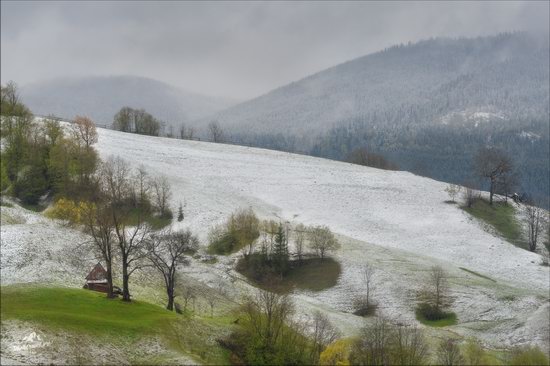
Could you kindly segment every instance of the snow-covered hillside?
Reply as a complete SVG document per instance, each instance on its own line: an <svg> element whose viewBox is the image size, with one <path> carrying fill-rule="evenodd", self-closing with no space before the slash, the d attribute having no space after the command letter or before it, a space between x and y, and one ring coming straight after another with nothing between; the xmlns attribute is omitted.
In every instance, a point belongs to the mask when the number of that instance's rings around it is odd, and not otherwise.
<svg viewBox="0 0 550 366"><path fill-rule="evenodd" d="M358 240L386 247L404 250L442 260L529 288L540 288L548 285L548 270L541 267L539 256L516 247L486 232L477 221L473 220L457 206L444 203L448 198L444 191L446 184L404 172L393 172L311 157L255 148L162 138L153 138L101 129L98 146L102 159L115 154L137 165L144 165L151 174L165 175L172 185L174 193L172 204L175 210L179 201L185 202L186 224L205 237L208 227L225 218L237 208L250 206L263 216L277 217L286 221L328 226L337 233Z"/></svg>
<svg viewBox="0 0 550 366"><path fill-rule="evenodd" d="M404 172L386 171L306 156L240 146L151 137L99 129L98 150L103 160L117 155L136 166L143 165L150 175L166 175L173 189L171 205L175 211L180 202L184 203L185 221L173 225L192 228L205 246L208 229L239 208L252 207L259 216L289 222L293 224L328 225L337 235L343 247L333 254L343 269L336 286L319 292L295 290L292 295L299 317L308 317L314 309L324 311L345 336L355 334L362 325L361 318L352 314L354 299L364 293L362 269L367 262L376 269L374 298L379 304L377 314L398 321L415 324L416 291L424 287L432 265L442 265L450 275L454 311L459 319L457 325L440 329L424 328L433 336L448 331L465 337L472 335L493 347L532 343L548 349L550 309L548 301L549 283L549 268L540 265L540 256L516 247L494 235L456 205L447 204L446 184ZM78 255L79 263L74 262L73 253L86 238L76 230L62 227L35 213L30 213L18 207L10 208L2 207L2 284L29 282L81 286L82 278L94 260L93 256ZM235 255L228 257L220 256L217 264L208 264L195 259L185 271L185 276L214 289L223 288L226 295L238 301L254 288L234 270ZM135 296L162 303L165 295L134 284Z"/></svg>
<svg viewBox="0 0 550 366"><path fill-rule="evenodd" d="M189 227L202 237L204 246L208 229L238 208L251 207L262 217L279 219L293 224L326 225L338 234L343 244L335 258L342 264L343 272L336 286L320 292L300 291L293 294L301 313L306 317L314 309L320 309L330 316L345 334L354 333L362 323L351 313L353 300L364 291L361 272L367 261L377 268L377 289L375 297L380 302L379 315L414 323L415 291L421 288L426 281L430 267L436 264L444 266L451 276L455 302L453 308L459 318L459 324L451 330L465 336L473 335L494 346L535 342L547 349L549 308L548 303L549 269L540 265L541 256L519 248L495 236L456 205L447 204L446 184L406 172L392 172L323 159L269 150L229 145L142 136L101 129L99 133L98 149L103 159L113 155L121 157L136 165L143 165L150 174L167 176L174 192L171 204L175 210L179 202L185 202L185 220L179 225ZM197 262L188 273L215 287L224 280L238 299L242 292L251 290L247 284L237 281L239 276L232 268L233 259L229 258L210 268ZM488 280L471 274L464 269L492 278Z"/></svg>

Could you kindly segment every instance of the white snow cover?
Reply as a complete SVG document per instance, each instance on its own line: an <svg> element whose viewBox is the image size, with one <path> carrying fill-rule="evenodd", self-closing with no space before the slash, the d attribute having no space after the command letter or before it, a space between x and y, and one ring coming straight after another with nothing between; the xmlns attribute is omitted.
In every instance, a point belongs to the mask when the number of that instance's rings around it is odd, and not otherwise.
<svg viewBox="0 0 550 366"><path fill-rule="evenodd" d="M180 202L184 203L185 220L173 226L191 228L206 246L206 234L213 224L226 219L236 208L252 207L259 216L297 223L329 226L342 241L342 249L333 255L341 263L342 273L336 286L319 292L296 291L292 294L300 318L309 316L312 310L322 310L346 336L355 333L363 324L361 318L351 314L354 298L365 293L361 271L366 261L376 268L374 298L380 304L376 314L395 320L417 324L414 318L415 291L423 286L432 264L443 265L450 275L454 302L452 308L459 318L459 324L445 329L465 336L472 335L496 347L533 342L548 350L550 307L548 302L549 284L549 269L540 265L541 256L518 248L494 235L456 205L443 203L449 198L444 191L446 184L404 172L392 172L283 152L229 145L151 137L100 129L98 147L102 160L118 155L136 166L143 165L150 175L165 175L172 186L173 194L171 205L175 213ZM82 249L78 245L87 240L86 235L16 206L12 208L2 206L1 275L3 285L20 282L41 282L81 287L84 277L96 260L90 253L69 254ZM184 273L213 288L223 286L235 300L252 289L232 268L237 254L229 258L220 257L218 263L212 265L194 261ZM465 271L459 267L480 273L493 279L487 280ZM427 332L437 332L427 326Z"/></svg>
<svg viewBox="0 0 550 366"><path fill-rule="evenodd" d="M174 192L172 205L175 210L179 201L186 202L184 223L205 238L208 228L217 221L223 220L237 208L251 206L262 216L274 216L286 221L328 226L336 233L361 241L385 247L403 250L444 261L486 274L494 279L516 284L523 288L548 289L548 269L539 265L540 256L521 249L485 231L479 223L455 205L443 203L448 197L444 190L447 184L404 172L392 172L323 159L269 150L229 145L151 137L100 129L98 148L103 159L116 154L137 165L143 165L151 174L164 175L169 179Z"/></svg>

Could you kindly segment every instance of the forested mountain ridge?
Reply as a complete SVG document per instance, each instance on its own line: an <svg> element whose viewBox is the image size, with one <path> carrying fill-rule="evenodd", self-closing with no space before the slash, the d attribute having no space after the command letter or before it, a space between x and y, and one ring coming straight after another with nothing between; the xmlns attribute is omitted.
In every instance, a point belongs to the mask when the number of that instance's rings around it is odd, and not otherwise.
<svg viewBox="0 0 550 366"><path fill-rule="evenodd" d="M252 131L260 133L280 133L297 136L305 132L323 132L351 118L366 117L385 126L394 123L425 123L436 122L447 113L471 108L497 110L505 114L508 118L538 116L548 112L548 40L524 33L508 33L490 37L450 39L438 38L407 45L400 45L338 65L221 112L217 116L218 121L233 133Z"/></svg>
<svg viewBox="0 0 550 366"><path fill-rule="evenodd" d="M125 106L139 109L143 108L168 125L178 126L189 121L209 115L232 105L234 101L218 97L205 96L185 91L165 83L152 79L134 76L95 76L78 78L61 78L23 86L20 91L22 100L36 114L45 115L52 114L65 118L72 118L77 114L85 114L101 125L110 125L116 112Z"/></svg>
<svg viewBox="0 0 550 366"><path fill-rule="evenodd" d="M549 129L549 55L548 39L526 33L507 33L489 37L450 39L431 39L413 44L396 46L331 68L224 111L218 115L218 120L235 142L344 160L355 148L366 147L389 158L403 169L442 180L459 183L472 182L472 157L479 148L486 145L502 148L512 156L519 173L518 191L525 192L542 201L548 201Z"/></svg>

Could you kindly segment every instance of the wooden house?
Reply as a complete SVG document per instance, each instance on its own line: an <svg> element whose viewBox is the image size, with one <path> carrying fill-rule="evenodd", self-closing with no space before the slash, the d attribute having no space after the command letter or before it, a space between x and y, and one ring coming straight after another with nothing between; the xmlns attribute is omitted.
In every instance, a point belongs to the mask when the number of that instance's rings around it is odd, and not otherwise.
<svg viewBox="0 0 550 366"><path fill-rule="evenodd" d="M86 281L83 287L85 289L107 293L108 292L108 288L107 273L103 266L98 262L86 277L85 279ZM121 293L121 289L113 285L113 293L117 294Z"/></svg>

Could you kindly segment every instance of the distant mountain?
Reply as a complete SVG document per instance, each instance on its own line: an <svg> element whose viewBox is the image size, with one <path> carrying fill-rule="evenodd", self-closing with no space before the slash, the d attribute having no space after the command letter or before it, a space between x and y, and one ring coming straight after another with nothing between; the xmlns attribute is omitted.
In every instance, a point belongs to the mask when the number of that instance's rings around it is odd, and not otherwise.
<svg viewBox="0 0 550 366"><path fill-rule="evenodd" d="M61 117L70 118L78 114L89 116L99 124L111 124L114 115L121 107L126 106L144 109L159 119L169 124L177 125L182 122L187 122L201 118L233 105L234 101L222 98L205 96L188 92L156 80L133 76L107 76L104 77L65 78L27 85L21 88L21 96L24 103L29 106L33 113L43 115L54 114Z"/></svg>
<svg viewBox="0 0 550 366"><path fill-rule="evenodd" d="M529 192L541 199L548 199L548 178L549 108L549 36L540 37L526 33L506 33L488 37L449 39L437 38L406 45L399 45L330 68L218 113L215 117L234 141L251 145L316 155L336 159L344 159L354 149L365 146L389 157L404 169L442 180L460 182L470 180L472 154L482 145L494 145L505 149L513 156L522 173L520 190Z"/></svg>
<svg viewBox="0 0 550 366"><path fill-rule="evenodd" d="M431 39L413 44L397 46L341 64L272 91L255 99L242 103L219 113L216 119L230 131L236 132L281 133L287 135L318 133L323 132L352 118L370 116L380 124L439 123L444 116L452 112L474 109L484 112L497 111L510 118L542 115L548 112L548 38L542 39L523 33L509 33L490 37L450 39Z"/></svg>

